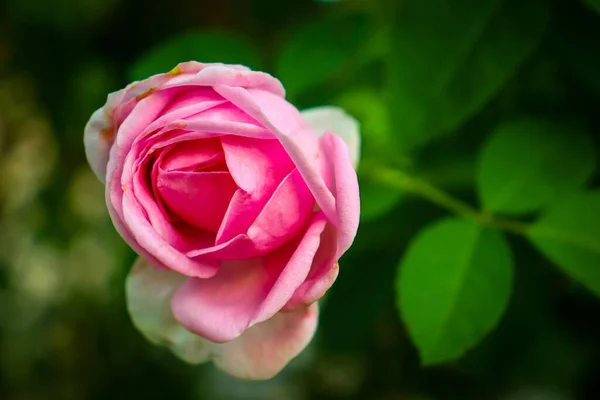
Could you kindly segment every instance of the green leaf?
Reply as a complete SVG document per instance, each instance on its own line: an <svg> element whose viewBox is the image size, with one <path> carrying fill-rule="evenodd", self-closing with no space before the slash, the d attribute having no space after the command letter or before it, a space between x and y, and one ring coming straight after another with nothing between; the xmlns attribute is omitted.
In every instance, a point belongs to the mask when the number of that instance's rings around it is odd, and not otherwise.
<svg viewBox="0 0 600 400"><path fill-rule="evenodd" d="M289 95L294 96L302 92L313 88L334 75L340 70L351 62L353 56L358 50L368 31L368 20L363 15L355 15L337 19L316 21L301 26L293 32L284 45L281 53L276 61L275 74L283 83Z"/></svg>
<svg viewBox="0 0 600 400"><path fill-rule="evenodd" d="M130 71L130 79L135 80L141 80L155 74L169 71L178 63L187 61L216 62L245 65L253 69L261 69L260 56L257 50L243 39L230 34L193 32L172 37L156 46L134 63Z"/></svg>
<svg viewBox="0 0 600 400"><path fill-rule="evenodd" d="M547 211L533 226L528 232L528 236L535 247L556 264L570 276L583 284L598 296L600 296L600 190L591 192L575 194L565 198L551 207Z"/></svg>
<svg viewBox="0 0 600 400"><path fill-rule="evenodd" d="M428 365L456 359L476 344L497 324L507 305L511 290L513 262L510 249L505 239L500 233L482 228L466 220L444 219L426 228L412 241L401 264L396 283L398 305L411 337L418 348L422 363Z"/></svg>
<svg viewBox="0 0 600 400"><path fill-rule="evenodd" d="M407 151L422 145L431 139L456 128L488 102L504 85L523 61L534 49L542 37L548 16L548 6L545 0L522 1L518 0L405 0L399 8L392 35L392 48L389 69L389 84L391 99L391 120L403 150Z"/></svg>
<svg viewBox="0 0 600 400"><path fill-rule="evenodd" d="M402 190L379 182L368 181L360 183L360 194L361 204L360 217L362 222L378 219L392 210L402 197Z"/></svg>
<svg viewBox="0 0 600 400"><path fill-rule="evenodd" d="M484 208L491 211L511 213L520 213L534 211L549 204L558 196L575 190L588 180L593 173L596 163L592 140L581 127L565 123L560 123L539 119L521 119L502 124L498 127L482 150L477 178L480 197Z"/></svg>

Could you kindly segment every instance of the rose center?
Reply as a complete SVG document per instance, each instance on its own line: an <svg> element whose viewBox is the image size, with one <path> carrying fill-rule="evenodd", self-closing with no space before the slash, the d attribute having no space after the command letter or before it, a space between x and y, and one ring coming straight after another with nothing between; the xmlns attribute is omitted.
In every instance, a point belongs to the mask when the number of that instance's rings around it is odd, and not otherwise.
<svg viewBox="0 0 600 400"><path fill-rule="evenodd" d="M157 187L159 196L172 215L198 228L211 232L217 232L220 226L228 206L237 187L227 168L222 147L218 139L212 138L180 143L166 151L157 167Z"/></svg>

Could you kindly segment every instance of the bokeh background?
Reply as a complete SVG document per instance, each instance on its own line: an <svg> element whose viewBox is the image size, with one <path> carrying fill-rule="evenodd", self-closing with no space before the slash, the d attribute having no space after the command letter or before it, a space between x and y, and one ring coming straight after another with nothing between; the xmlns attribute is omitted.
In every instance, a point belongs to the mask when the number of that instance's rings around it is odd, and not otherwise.
<svg viewBox="0 0 600 400"><path fill-rule="evenodd" d="M600 399L600 209L597 162L600 122L600 2L593 0L347 0L335 1L283 0L4 0L0 5L0 400L125 399L361 399L406 400L461 399L549 400ZM134 256L113 229L104 204L103 188L86 165L82 141L83 127L93 111L103 105L107 94L149 74L170 70L180 60L238 62L277 75L287 88L289 99L300 108L329 104L341 105L363 123L363 159L360 170L363 221L353 247L341 261L341 274L323 305L319 332L310 347L275 379L264 382L244 382L225 376L209 365L187 366L165 349L152 346L134 329L125 309L124 281ZM509 261L501 254L476 255L470 265L475 276L495 268L511 275L504 287L482 287L466 282L455 312L438 332L443 350L438 362L421 362L430 345L420 332L438 314L427 298L456 301L430 283L450 282L455 266L443 257L448 248L464 246L459 233L417 244L418 233L430 229L432 221L456 216L486 228L495 239L509 246ZM550 209L555 223L554 243L527 233ZM410 247L419 247L421 256L442 254L436 263L405 255ZM584 191L590 201L559 203L567 193ZM507 202L494 203L498 191L509 190ZM473 325L474 333L460 333L462 324Z"/></svg>

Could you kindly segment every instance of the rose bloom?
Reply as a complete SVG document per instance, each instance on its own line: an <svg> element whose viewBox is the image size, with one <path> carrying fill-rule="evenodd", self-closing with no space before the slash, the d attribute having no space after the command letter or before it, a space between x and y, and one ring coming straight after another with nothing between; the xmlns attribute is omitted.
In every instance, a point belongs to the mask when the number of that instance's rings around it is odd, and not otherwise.
<svg viewBox="0 0 600 400"><path fill-rule="evenodd" d="M318 302L338 276L338 260L353 242L359 223L359 199L357 178L354 168L358 156L359 138L357 122L336 107L322 107L300 112L286 100L281 82L266 73L252 71L244 66L185 62L169 72L152 76L109 95L106 104L93 114L85 129L84 140L87 158L95 174L105 183L108 211L119 234L140 255L127 280L127 302L133 322L150 341L169 347L176 355L193 364L209 360L231 375L249 379L266 379L275 375L310 343L317 325Z"/></svg>

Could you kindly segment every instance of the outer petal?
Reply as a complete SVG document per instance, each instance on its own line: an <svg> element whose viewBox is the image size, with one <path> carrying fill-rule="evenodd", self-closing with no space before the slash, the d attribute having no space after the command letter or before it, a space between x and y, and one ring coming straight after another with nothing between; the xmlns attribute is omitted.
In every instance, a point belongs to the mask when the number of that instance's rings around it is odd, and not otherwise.
<svg viewBox="0 0 600 400"><path fill-rule="evenodd" d="M320 212L314 219L300 242L293 241L276 251L265 256L248 260L227 262L223 263L216 275L210 279L189 279L175 294L172 305L174 315L186 328L212 341L225 342L235 339L250 327L269 318L279 311L289 300L295 291L304 281L308 275L313 258L318 248L321 234L327 223Z"/></svg>
<svg viewBox="0 0 600 400"><path fill-rule="evenodd" d="M339 270L337 262L338 249L337 244L338 241L336 229L330 224L321 232L320 246L314 258L308 277L296 291L284 309L291 310L309 305L319 300L333 284L338 276Z"/></svg>
<svg viewBox="0 0 600 400"><path fill-rule="evenodd" d="M280 312L268 320L250 328L240 337L230 342L223 344L216 352L213 358L216 365L228 373L239 378L250 379L270 379L278 373L309 344L317 328L318 316L318 307L315 303L310 306L301 308L291 312Z"/></svg>
<svg viewBox="0 0 600 400"><path fill-rule="evenodd" d="M104 108L100 108L93 113L84 130L84 143L86 156L91 168L100 181L105 182L106 176L106 171L110 149L113 141L113 132L112 123Z"/></svg>
<svg viewBox="0 0 600 400"><path fill-rule="evenodd" d="M105 182L108 157L117 132L121 124L129 115L133 109L139 102L155 92L173 87L205 85L210 86L221 83L236 84L247 84L251 87L259 87L281 96L285 93L279 81L267 74L251 71L247 67L236 65L227 65L219 63L211 63L205 64L192 61L181 63L169 72L152 76L142 81L132 83L123 89L109 94L105 105L96 111L86 125L84 132L84 143L87 157L93 171L101 181Z"/></svg>
<svg viewBox="0 0 600 400"><path fill-rule="evenodd" d="M337 259L351 246L358 229L360 213L360 204L358 182L356 173L352 166L346 144L340 137L329 132L320 139L323 154L329 166L332 179L331 188L336 200L336 210L339 222L336 227L338 232L338 240Z"/></svg>
<svg viewBox="0 0 600 400"><path fill-rule="evenodd" d="M175 320L171 312L170 301L175 290L185 281L186 277L172 271L156 268L142 258L137 259L127 279L126 289L128 309L134 324L148 340L155 344L166 346L178 356L187 362L196 364L208 360L214 344L186 330Z"/></svg>
<svg viewBox="0 0 600 400"><path fill-rule="evenodd" d="M292 312L280 312L269 319L250 328L235 340L222 344L213 343L188 331L175 320L171 312L170 301L174 291L186 278L171 271L155 268L140 257L134 265L127 281L127 299L129 312L134 324L148 340L155 344L166 346L180 358L189 363L196 364L213 359L216 366L233 376L246 379L269 379L279 372L310 343L317 326L318 308L316 304L298 309Z"/></svg>
<svg viewBox="0 0 600 400"><path fill-rule="evenodd" d="M285 95L285 91L280 81L267 73L242 69L233 68L234 66L222 64L205 64L205 67L192 76L185 76L180 79L174 79L164 86L165 88L185 86L206 86L225 85L235 87L255 88L265 90L270 92L277 96L282 97Z"/></svg>
<svg viewBox="0 0 600 400"><path fill-rule="evenodd" d="M323 106L321 107L316 107L302 111L302 116L316 134L320 137L327 131L332 132L341 137L347 145L351 160L355 170L358 165L360 157L360 149L361 141L358 121L347 113L342 108L331 106Z"/></svg>

